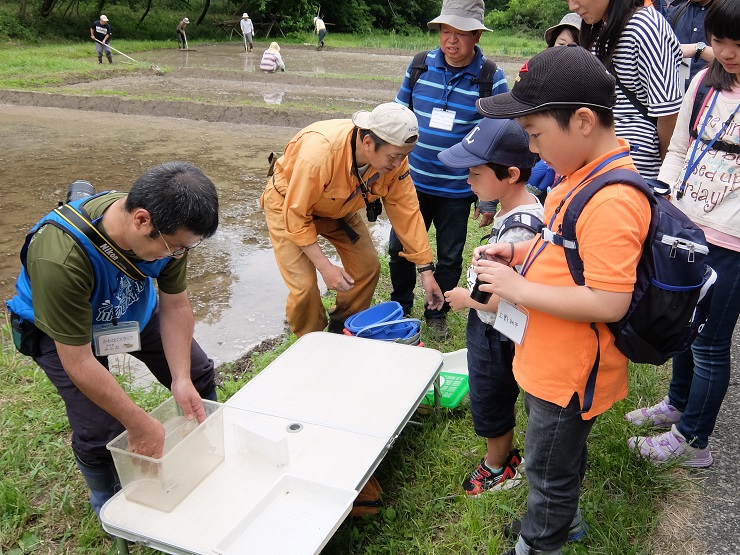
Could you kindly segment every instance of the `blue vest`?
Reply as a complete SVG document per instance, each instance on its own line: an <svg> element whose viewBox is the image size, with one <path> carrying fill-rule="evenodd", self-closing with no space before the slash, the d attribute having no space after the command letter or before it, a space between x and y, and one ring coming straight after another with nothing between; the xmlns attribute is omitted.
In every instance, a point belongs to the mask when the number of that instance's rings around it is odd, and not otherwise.
<svg viewBox="0 0 740 555"><path fill-rule="evenodd" d="M54 212L50 212L32 228L26 238L24 250L26 250L33 236L42 225L51 224L62 229L76 240L85 252L93 268L94 278L94 287L90 301L93 311L93 325L111 323L114 317L119 321L138 321L141 330L146 326L157 304L157 297L152 278L157 277L170 260L169 258L150 262L141 261L137 262L131 261L147 278L143 280L133 280L123 273L106 258L83 233L71 226ZM30 280L23 259L23 265L16 283L17 294L7 302L8 308L26 320L34 322L32 291ZM94 197L82 199L68 204L83 213L82 205L89 200L110 193L104 192ZM93 224L101 219L97 218Z"/></svg>

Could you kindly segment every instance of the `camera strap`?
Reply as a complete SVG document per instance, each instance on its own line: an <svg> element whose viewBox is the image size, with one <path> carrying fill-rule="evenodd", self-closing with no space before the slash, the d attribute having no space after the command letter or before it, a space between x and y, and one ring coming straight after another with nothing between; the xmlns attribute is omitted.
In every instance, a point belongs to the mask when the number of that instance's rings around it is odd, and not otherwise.
<svg viewBox="0 0 740 555"><path fill-rule="evenodd" d="M138 281L147 279L147 276L140 271L119 249L105 238L85 215L67 204L64 204L53 211L71 226L87 237L100 253L110 262L131 279Z"/></svg>
<svg viewBox="0 0 740 555"><path fill-rule="evenodd" d="M353 130L351 145L353 168L355 174L360 184L359 187L360 192L367 207L371 204L368 200L367 195L369 191L368 185L370 185L379 178L379 174L377 173L372 176L368 181L364 181L360 176L356 158L356 141L359 129L356 126ZM352 198L353 194L350 198Z"/></svg>

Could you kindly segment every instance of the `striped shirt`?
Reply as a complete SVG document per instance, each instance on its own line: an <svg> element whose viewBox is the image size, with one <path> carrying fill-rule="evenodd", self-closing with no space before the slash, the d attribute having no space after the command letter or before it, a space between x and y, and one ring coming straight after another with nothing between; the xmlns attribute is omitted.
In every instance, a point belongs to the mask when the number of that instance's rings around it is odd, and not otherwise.
<svg viewBox="0 0 740 555"><path fill-rule="evenodd" d="M443 54L439 48L429 52L426 59L427 71L422 73L413 90L413 109L419 124L419 141L408 158L413 181L417 190L435 196L451 198L466 198L473 194L467 182L469 170L448 168L437 157L438 153L460 142L481 119L474 102L479 98L479 84L471 82L478 79L485 59L480 48L475 45L475 56L470 64L455 73L446 65ZM451 131L430 127L433 108L444 109L455 112L454 122ZM408 107L412 92L410 85L410 64L395 101ZM498 67L493 77L493 95L508 92L508 87L504 72Z"/></svg>
<svg viewBox="0 0 740 555"><path fill-rule="evenodd" d="M684 88L679 79L678 68L681 61L680 43L666 20L655 9L639 9L627 24L620 37L613 55L611 72L616 73L622 85L634 93L651 117L668 116L679 112ZM630 142L633 162L644 178L656 178L661 166L658 137L656 126L644 117L617 86L617 102L614 109L616 135Z"/></svg>

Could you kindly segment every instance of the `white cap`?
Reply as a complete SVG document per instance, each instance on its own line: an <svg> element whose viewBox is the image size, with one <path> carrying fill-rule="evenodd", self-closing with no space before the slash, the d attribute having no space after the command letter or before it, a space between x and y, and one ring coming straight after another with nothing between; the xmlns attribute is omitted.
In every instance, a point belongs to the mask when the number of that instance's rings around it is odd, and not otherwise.
<svg viewBox="0 0 740 555"><path fill-rule="evenodd" d="M101 15L99 19L100 21L104 22L108 22L108 20L107 16L103 15Z"/></svg>
<svg viewBox="0 0 740 555"><path fill-rule="evenodd" d="M246 18L250 17L248 15L248 13L243 13L242 18Z"/></svg>
<svg viewBox="0 0 740 555"><path fill-rule="evenodd" d="M182 21L187 24L189 24L189 20L186 16Z"/></svg>
<svg viewBox="0 0 740 555"><path fill-rule="evenodd" d="M413 145L417 142L419 134L418 122L414 113L403 105L393 102L379 104L372 112L364 111L355 112L352 117L352 121L357 128L371 130L378 138L392 145L401 147Z"/></svg>

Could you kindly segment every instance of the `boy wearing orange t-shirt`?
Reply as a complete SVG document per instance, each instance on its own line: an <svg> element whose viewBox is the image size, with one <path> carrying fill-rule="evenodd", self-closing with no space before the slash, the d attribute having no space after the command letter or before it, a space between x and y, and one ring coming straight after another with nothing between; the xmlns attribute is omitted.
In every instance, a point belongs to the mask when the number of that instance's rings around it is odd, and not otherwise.
<svg viewBox="0 0 740 555"><path fill-rule="evenodd" d="M474 258L482 290L492 292L508 303L499 303L500 329L517 342L513 368L515 378L525 392L525 408L528 415L525 448L529 490L526 516L504 529L504 534L518 543L504 555L546 554L559 555L563 544L586 534L578 504L587 458L587 439L596 417L627 395L627 358L614 346L614 338L605 323L619 320L627 311L636 279L636 269L650 221L650 206L644 194L629 184L612 184L600 189L583 208L576 227L578 250L584 262L585 286L575 286L562 247L538 237L511 245L498 243L477 248ZM524 64L511 92L478 100L478 110L484 117L517 119L530 136L530 148L564 178L546 199L544 221L548 229L558 235L568 203L583 186L605 171L617 168L635 169L626 143L614 134L615 81L600 62L586 50L575 45L545 50ZM480 253L512 260L511 266L522 264L521 275L508 266L479 258Z"/></svg>

